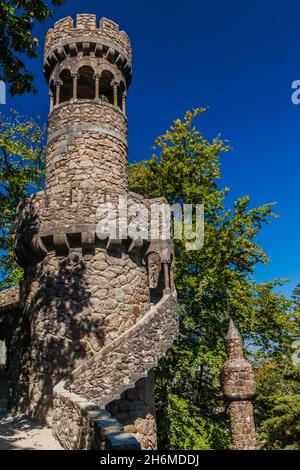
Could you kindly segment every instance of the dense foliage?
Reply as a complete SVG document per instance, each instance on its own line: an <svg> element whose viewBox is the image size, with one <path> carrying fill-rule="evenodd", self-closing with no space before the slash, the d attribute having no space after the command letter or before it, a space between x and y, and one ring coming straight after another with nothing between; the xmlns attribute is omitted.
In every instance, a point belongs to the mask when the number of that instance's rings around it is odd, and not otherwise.
<svg viewBox="0 0 300 470"><path fill-rule="evenodd" d="M300 366L292 365L290 361L277 361L271 360L261 364L256 376L256 380L258 391L255 410L257 423L260 430L260 443L262 448L277 450L283 449L288 450L300 450Z"/></svg>
<svg viewBox="0 0 300 470"><path fill-rule="evenodd" d="M45 154L44 150L45 138L45 127L40 127L32 118L28 119L13 111L9 116L0 115L0 289L4 287L8 287L17 283L22 276L22 271L15 263L13 247L15 239L15 218L16 208L20 200L33 191L42 188L44 180L44 168Z"/></svg>
<svg viewBox="0 0 300 470"><path fill-rule="evenodd" d="M225 204L229 188L219 188L217 182L221 176L221 154L230 150L218 135L211 143L197 130L196 121L204 113L202 108L187 113L182 121L177 119L166 133L156 140L156 154L149 160L136 163L130 166L130 181L131 189L151 197L165 196L171 204L176 203L205 204L205 239L203 249L196 251L188 251L183 239L175 242L176 258L176 282L180 307L181 334L167 360L161 367L157 375L156 393L157 397L160 446L164 448L207 449L227 448L229 442L227 418L223 403L218 374L226 356L224 341L228 326L228 317L232 317L242 333L247 351L258 367L260 361L267 357L277 358L291 353L292 338L296 336L299 319L293 315L292 305L285 297L273 289L283 281L277 280L266 283L257 283L254 278L255 266L259 263L268 263L268 257L256 241L256 237L265 223L275 216L272 211L273 204L267 204L251 209L249 196L245 196L236 201L231 211Z"/></svg>
<svg viewBox="0 0 300 470"><path fill-rule="evenodd" d="M26 67L23 57L34 58L38 57L38 40L33 34L33 27L36 22L43 22L53 15L53 11L43 0L0 0L0 79L9 84L9 90L11 94L20 94L27 92L35 91L33 84L33 75ZM57 6L65 2L65 0L51 0L52 5Z"/></svg>

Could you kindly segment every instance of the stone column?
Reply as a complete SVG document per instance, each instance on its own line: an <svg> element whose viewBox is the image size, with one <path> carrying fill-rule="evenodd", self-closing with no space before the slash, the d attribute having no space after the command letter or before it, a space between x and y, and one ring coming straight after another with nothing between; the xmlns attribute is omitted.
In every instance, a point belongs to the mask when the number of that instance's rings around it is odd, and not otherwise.
<svg viewBox="0 0 300 470"><path fill-rule="evenodd" d="M59 81L57 82L56 83L56 103L54 104L59 105L60 103L60 91L62 83L63 82Z"/></svg>
<svg viewBox="0 0 300 470"><path fill-rule="evenodd" d="M78 80L79 76L78 73L76 73L72 75L73 83L73 100L76 100L77 99L78 89Z"/></svg>
<svg viewBox="0 0 300 470"><path fill-rule="evenodd" d="M231 426L232 442L231 449L236 450L253 450L257 449L252 400L256 394L253 368L244 356L242 339L232 320L230 320L229 329L226 339L226 343L228 354L228 358L223 367L221 376L225 398L227 402Z"/></svg>
<svg viewBox="0 0 300 470"><path fill-rule="evenodd" d="M126 93L125 91L122 95L122 111L125 115L126 113Z"/></svg>
<svg viewBox="0 0 300 470"><path fill-rule="evenodd" d="M94 78L95 80L95 99L97 99L97 101L100 97L100 91L99 86L100 80L100 76L99 74L95 74Z"/></svg>
<svg viewBox="0 0 300 470"><path fill-rule="evenodd" d="M113 92L114 106L117 107L118 105L118 85L115 81L113 84Z"/></svg>
<svg viewBox="0 0 300 470"><path fill-rule="evenodd" d="M175 290L174 272L174 267L171 267L170 270L170 287L172 292L176 291Z"/></svg>
<svg viewBox="0 0 300 470"><path fill-rule="evenodd" d="M54 98L53 93L50 89L49 91L50 105L50 114L53 110L54 106Z"/></svg>
<svg viewBox="0 0 300 470"><path fill-rule="evenodd" d="M166 293L169 292L170 288L169 268L169 264L166 262L163 263L164 271L164 290Z"/></svg>

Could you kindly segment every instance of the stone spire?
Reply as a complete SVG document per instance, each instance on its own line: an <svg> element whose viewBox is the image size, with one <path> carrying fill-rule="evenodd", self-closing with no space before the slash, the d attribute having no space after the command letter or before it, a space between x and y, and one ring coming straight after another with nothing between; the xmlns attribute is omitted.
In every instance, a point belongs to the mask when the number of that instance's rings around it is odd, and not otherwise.
<svg viewBox="0 0 300 470"><path fill-rule="evenodd" d="M232 441L231 448L234 450L255 450L257 447L252 401L255 395L255 385L253 369L250 363L246 360L244 356L242 339L237 328L236 328L232 319L230 319L229 328L226 340L226 345L228 354L228 358L223 367L221 376L222 380L224 395L228 405L228 410L231 426Z"/></svg>

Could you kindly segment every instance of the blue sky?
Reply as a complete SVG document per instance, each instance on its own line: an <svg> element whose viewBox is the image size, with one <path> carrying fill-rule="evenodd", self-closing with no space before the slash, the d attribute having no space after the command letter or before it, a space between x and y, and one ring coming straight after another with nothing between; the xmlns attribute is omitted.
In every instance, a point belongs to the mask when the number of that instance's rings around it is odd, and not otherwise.
<svg viewBox="0 0 300 470"><path fill-rule="evenodd" d="M300 279L299 218L299 193L300 107L291 103L291 83L300 78L300 44L299 25L300 3L295 1L257 1L245 2L229 0L176 2L169 0L145 2L117 0L109 2L70 0L57 10L56 18L81 13L95 13L98 18L105 16L114 20L127 32L132 42L134 63L132 84L128 94L127 110L129 121L129 161L133 161L150 157L154 138L164 132L176 117L181 117L186 110L199 106L208 106L209 110L201 120L201 129L206 137L211 138L220 132L235 150L224 156L222 184L232 187L228 203L245 194L250 194L252 206L277 200L277 211L281 216L264 229L259 240L273 261L269 264L257 268L256 277L260 282L279 277L287 278L291 281L280 290L289 295ZM47 119L48 107L48 94L42 71L43 39L48 28L53 24L52 20L35 28L35 33L40 41L40 58L29 63L36 77L37 96L29 95L14 98L8 97L7 106L1 106L1 112L12 107L21 112Z"/></svg>

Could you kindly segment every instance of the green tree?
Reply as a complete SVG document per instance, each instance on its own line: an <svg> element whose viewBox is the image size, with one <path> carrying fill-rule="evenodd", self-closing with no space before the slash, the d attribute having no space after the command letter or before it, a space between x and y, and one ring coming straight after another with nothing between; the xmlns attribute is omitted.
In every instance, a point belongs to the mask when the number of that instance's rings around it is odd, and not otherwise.
<svg viewBox="0 0 300 470"><path fill-rule="evenodd" d="M267 204L251 209L248 195L238 199L231 210L224 205L229 188L219 188L218 181L221 176L221 154L227 153L231 148L218 136L210 142L197 129L196 122L205 110L197 109L192 112L187 112L183 120L177 119L166 133L156 140L155 153L151 159L133 164L130 168L130 183L131 189L151 197L165 196L170 203L205 204L205 237L203 249L196 251L187 251L184 240L176 240L175 245L176 266L175 276L180 308L180 337L158 372L156 384L160 448L216 449L227 448L229 440L227 421L219 380L220 369L226 357L224 341L227 332L229 315L234 319L242 334L247 350L256 361L269 354L276 356L284 353L296 330L297 322L293 317L290 302L273 289L284 281L278 280L266 283L257 283L254 278L255 265L269 261L267 256L256 240L259 230L273 217L272 204Z"/></svg>
<svg viewBox="0 0 300 470"><path fill-rule="evenodd" d="M260 444L263 449L274 450L300 450L300 367L291 365L290 361L285 360L279 361L270 360L264 362L260 367L256 375L257 390L256 407L256 418L259 432Z"/></svg>
<svg viewBox="0 0 300 470"><path fill-rule="evenodd" d="M23 60L23 56L30 58L36 58L38 55L38 40L33 34L33 29L35 22L43 22L53 15L53 11L43 0L0 0L0 79L9 84L9 90L11 94L22 94L26 92L36 91L33 85L33 75L27 68ZM57 6L63 4L66 0L51 0L52 5Z"/></svg>
<svg viewBox="0 0 300 470"><path fill-rule="evenodd" d="M22 277L22 270L16 265L13 248L15 239L15 216L18 203L31 192L42 188L44 183L44 173L45 153L44 149L45 139L45 127L41 127L31 118L27 118L18 114L17 112L12 112L9 116L0 115L0 228L0 289L16 284Z"/></svg>

